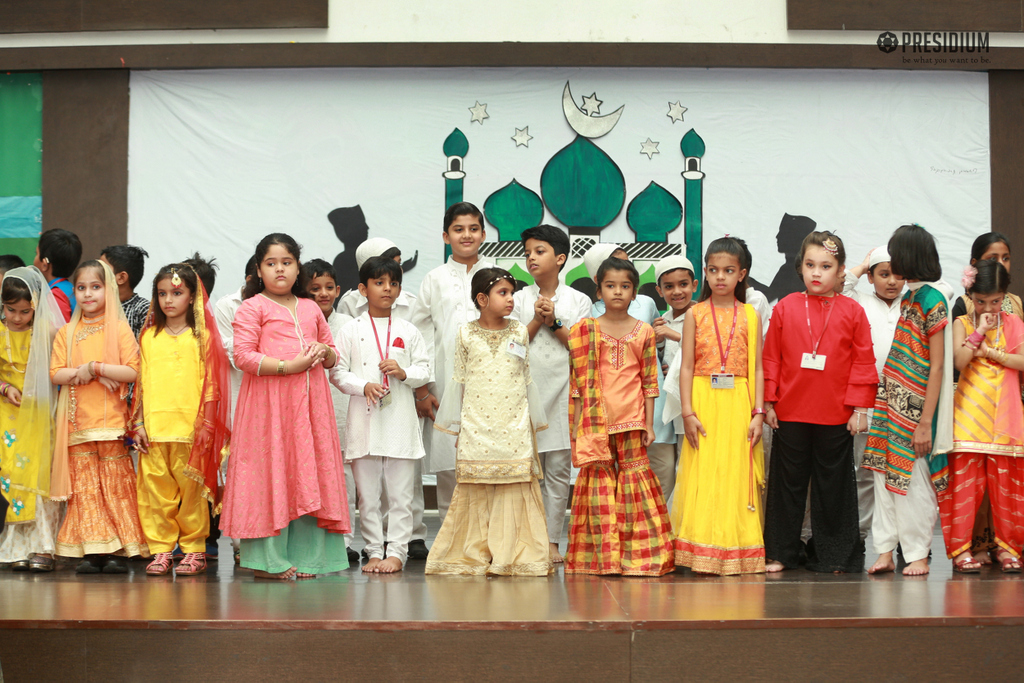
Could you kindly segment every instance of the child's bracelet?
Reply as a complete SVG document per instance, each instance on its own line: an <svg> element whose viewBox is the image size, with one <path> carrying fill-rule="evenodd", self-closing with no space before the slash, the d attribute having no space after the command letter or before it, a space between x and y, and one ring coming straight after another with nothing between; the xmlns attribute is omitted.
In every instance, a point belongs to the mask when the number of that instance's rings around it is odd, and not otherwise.
<svg viewBox="0 0 1024 683"><path fill-rule="evenodd" d="M694 412L690 412L690 413L683 415L682 418L684 420L690 417L696 417L696 413Z"/></svg>
<svg viewBox="0 0 1024 683"><path fill-rule="evenodd" d="M965 339L965 343L970 344L974 349L978 348L985 337L977 331L975 331Z"/></svg>

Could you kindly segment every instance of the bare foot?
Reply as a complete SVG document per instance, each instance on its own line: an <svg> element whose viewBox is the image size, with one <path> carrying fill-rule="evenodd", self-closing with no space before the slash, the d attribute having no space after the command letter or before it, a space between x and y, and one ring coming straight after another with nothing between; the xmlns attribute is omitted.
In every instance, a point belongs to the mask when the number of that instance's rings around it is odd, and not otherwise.
<svg viewBox="0 0 1024 683"><path fill-rule="evenodd" d="M887 552L885 553L881 553L875 563L868 570L868 574L880 574L890 572L894 572L896 568L893 559L893 552Z"/></svg>
<svg viewBox="0 0 1024 683"><path fill-rule="evenodd" d="M378 573L390 574L402 571L403 565L399 559L395 557L389 557L377 564L376 571Z"/></svg>
<svg viewBox="0 0 1024 683"><path fill-rule="evenodd" d="M294 566L285 571L277 573L272 573L260 570L255 570L254 574L255 578L273 580L290 580L295 576L296 570Z"/></svg>
<svg viewBox="0 0 1024 683"><path fill-rule="evenodd" d="M382 560L379 558L371 558L363 565L362 570L363 573L375 573L378 571L377 567L381 564Z"/></svg>
<svg viewBox="0 0 1024 683"><path fill-rule="evenodd" d="M559 553L558 544L556 543L549 543L549 560L554 564L559 564L564 562L564 557Z"/></svg>
<svg viewBox="0 0 1024 683"><path fill-rule="evenodd" d="M765 573L777 573L782 572L786 567L780 562L772 560L768 560L765 567Z"/></svg>
<svg viewBox="0 0 1024 683"><path fill-rule="evenodd" d="M978 564L983 566L987 566L992 564L992 560L990 552L982 550L973 553L973 558L974 562Z"/></svg>
<svg viewBox="0 0 1024 683"><path fill-rule="evenodd" d="M305 573L299 572L295 575L297 579L315 579L317 575L315 574Z"/></svg>
<svg viewBox="0 0 1024 683"><path fill-rule="evenodd" d="M904 576L920 576L927 575L930 571L927 558L923 558L912 562L906 566L902 572Z"/></svg>

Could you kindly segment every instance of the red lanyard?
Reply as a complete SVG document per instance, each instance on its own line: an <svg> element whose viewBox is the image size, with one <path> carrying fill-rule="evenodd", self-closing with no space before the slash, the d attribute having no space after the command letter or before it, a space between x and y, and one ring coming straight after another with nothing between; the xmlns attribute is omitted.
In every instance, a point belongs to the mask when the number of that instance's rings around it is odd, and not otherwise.
<svg viewBox="0 0 1024 683"><path fill-rule="evenodd" d="M738 316L737 311L738 304L734 298L733 319L727 345L723 350L721 338L717 322L717 315L715 311L715 307L713 303L711 304L712 310L712 317L720 354L721 366L721 373L725 373L727 359L730 352L733 341Z"/></svg>
<svg viewBox="0 0 1024 683"><path fill-rule="evenodd" d="M374 333L379 354L382 362L388 358L390 349L391 327L392 318L389 315L388 322L388 330L385 349L382 350L379 342L379 338L373 317L370 315L370 320ZM389 387L388 376L382 373L382 386L386 388Z"/></svg>
<svg viewBox="0 0 1024 683"><path fill-rule="evenodd" d="M809 300L809 296L805 293L805 308L806 316L810 339L813 345L811 355L816 358L818 348L823 338L832 313L834 309L834 301L831 306L830 306L825 318L825 320L821 334L815 342L811 325L808 300Z"/></svg>

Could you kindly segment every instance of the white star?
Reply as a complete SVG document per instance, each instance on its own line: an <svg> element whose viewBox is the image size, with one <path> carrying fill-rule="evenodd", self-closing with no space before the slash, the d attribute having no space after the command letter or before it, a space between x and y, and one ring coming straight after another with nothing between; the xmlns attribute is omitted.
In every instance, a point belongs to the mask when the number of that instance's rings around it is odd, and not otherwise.
<svg viewBox="0 0 1024 683"><path fill-rule="evenodd" d="M580 108L585 111L590 116L598 115L600 112L600 107L603 101L596 99L596 92L589 97L585 96L583 98L583 106Z"/></svg>
<svg viewBox="0 0 1024 683"><path fill-rule="evenodd" d="M652 159L654 154L660 153L658 149L659 142L653 142L649 137L645 142L641 143L642 148L640 153L648 155L649 159Z"/></svg>
<svg viewBox="0 0 1024 683"><path fill-rule="evenodd" d="M515 131L515 135L510 138L515 141L516 147L520 146L524 146L528 147L529 140L533 139L533 136L529 135L529 127L527 126L522 129L516 128Z"/></svg>
<svg viewBox="0 0 1024 683"><path fill-rule="evenodd" d="M687 110L687 108L682 106L679 101L673 103L669 102L669 111L666 115L671 119L673 124L677 121L683 121L683 115Z"/></svg>
<svg viewBox="0 0 1024 683"><path fill-rule="evenodd" d="M482 104L476 101L475 106L468 108L472 114L471 118L471 122L478 122L482 124L485 119L490 118L486 111L487 104Z"/></svg>

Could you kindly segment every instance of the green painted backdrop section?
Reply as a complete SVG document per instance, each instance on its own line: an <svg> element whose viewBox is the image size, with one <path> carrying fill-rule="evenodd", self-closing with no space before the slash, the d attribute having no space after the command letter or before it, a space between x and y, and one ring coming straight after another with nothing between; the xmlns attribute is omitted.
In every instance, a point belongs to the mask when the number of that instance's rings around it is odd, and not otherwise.
<svg viewBox="0 0 1024 683"><path fill-rule="evenodd" d="M31 265L34 259L38 238L35 237L31 238L4 238L0 239L0 254L14 254L20 256L27 265Z"/></svg>
<svg viewBox="0 0 1024 683"><path fill-rule="evenodd" d="M42 162L42 79L39 73L0 73L0 196L41 196Z"/></svg>

